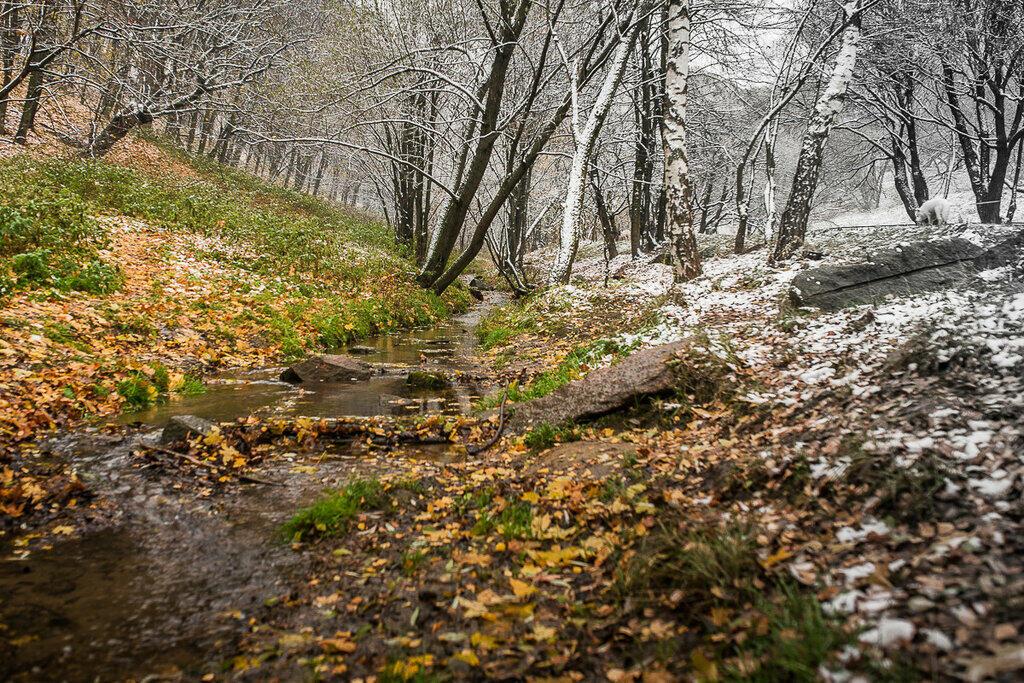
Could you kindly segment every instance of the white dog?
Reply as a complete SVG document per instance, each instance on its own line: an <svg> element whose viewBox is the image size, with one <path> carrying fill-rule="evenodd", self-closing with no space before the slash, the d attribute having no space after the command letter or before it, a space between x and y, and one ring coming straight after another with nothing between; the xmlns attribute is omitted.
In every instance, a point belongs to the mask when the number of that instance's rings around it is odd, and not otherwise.
<svg viewBox="0 0 1024 683"><path fill-rule="evenodd" d="M935 198L925 201L916 211L916 221L918 224L941 225L948 224L950 217L952 207L950 202L943 198Z"/></svg>

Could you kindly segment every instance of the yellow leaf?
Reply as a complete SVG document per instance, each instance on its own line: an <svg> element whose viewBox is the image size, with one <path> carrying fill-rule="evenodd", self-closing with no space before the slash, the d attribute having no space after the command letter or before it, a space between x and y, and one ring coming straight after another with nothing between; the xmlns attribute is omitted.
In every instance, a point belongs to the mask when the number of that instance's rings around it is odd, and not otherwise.
<svg viewBox="0 0 1024 683"><path fill-rule="evenodd" d="M568 494L569 489L574 485L571 479L562 477L564 478L558 478L550 482L547 488L546 495L549 500L559 500L565 498Z"/></svg>
<svg viewBox="0 0 1024 683"><path fill-rule="evenodd" d="M486 651L496 648L497 642L493 636L483 634L479 632L474 632L470 638L470 642L473 647Z"/></svg>
<svg viewBox="0 0 1024 683"><path fill-rule="evenodd" d="M764 569L769 569L776 564L777 564L792 556L792 553L785 549L782 549L760 562Z"/></svg>
<svg viewBox="0 0 1024 683"><path fill-rule="evenodd" d="M518 580L514 578L510 578L510 585L515 596L520 598L527 597L537 592L537 588L523 581Z"/></svg>
<svg viewBox="0 0 1024 683"><path fill-rule="evenodd" d="M168 385L168 391L175 392L179 390L184 386L185 380L185 376L183 373L173 372L169 374Z"/></svg>
<svg viewBox="0 0 1024 683"><path fill-rule="evenodd" d="M210 431L203 439L203 443L210 446L216 446L220 444L225 440L221 433L220 428L215 426Z"/></svg>
<svg viewBox="0 0 1024 683"><path fill-rule="evenodd" d="M349 654L355 652L358 644L346 638L332 638L320 640L320 645L327 653L344 653Z"/></svg>
<svg viewBox="0 0 1024 683"><path fill-rule="evenodd" d="M521 498L524 501L529 503L534 504L538 503L540 498L536 492L531 491L523 494Z"/></svg>
<svg viewBox="0 0 1024 683"><path fill-rule="evenodd" d="M694 668L699 673L699 680L711 682L717 681L719 677L716 663L707 659L703 652L698 649L691 654L691 662Z"/></svg>
<svg viewBox="0 0 1024 683"><path fill-rule="evenodd" d="M471 649L463 649L462 651L454 655L453 658L463 662L472 666L479 666L480 661L477 655Z"/></svg>
<svg viewBox="0 0 1024 683"><path fill-rule="evenodd" d="M547 626L540 624L535 624L532 635L535 640L540 641L553 641L557 634L557 629L553 627Z"/></svg>

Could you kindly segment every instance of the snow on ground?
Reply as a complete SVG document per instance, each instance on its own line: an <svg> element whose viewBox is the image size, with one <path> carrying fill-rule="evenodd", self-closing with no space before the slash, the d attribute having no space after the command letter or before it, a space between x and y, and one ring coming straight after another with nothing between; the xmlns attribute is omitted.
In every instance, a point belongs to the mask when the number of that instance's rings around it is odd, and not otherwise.
<svg viewBox="0 0 1024 683"><path fill-rule="evenodd" d="M619 341L632 347L662 344L700 333L706 335L712 347L728 345L730 354L775 379L757 395L757 400L798 407L823 396L846 395L863 408L857 419L874 425L863 436L862 453L885 458L909 474L935 457L949 469L938 499L957 505L970 521L968 533L941 522L934 533L935 542L918 561L935 568L895 589L880 586L877 577L914 570L902 559L881 568L863 558L883 551L892 534L885 521L864 517L859 526L841 528L834 538L854 559L840 560L819 580L842 591L829 603L832 609L853 615L864 628L860 645L886 650L915 639L942 652L965 644L987 608L981 598L970 600L935 587L977 583L969 568L941 566L952 555L985 558L1001 567L1003 544L1020 533L1015 520L1024 478L1024 303L1021 266L990 269L959 288L894 297L875 305L856 306L832 313L787 307L790 282L802 269L865 259L867 252L926 237L962 237L987 248L1014 231L1013 227L911 227L868 229L819 229L808 241L824 258L773 268L767 265L764 251L706 258L703 276L673 288L671 268L648 259L634 262L625 255L606 265L599 255L583 261L576 273L593 282L608 279L611 290L577 285L552 290L546 297L571 297L573 310L612 305L648 305L655 311L649 326L620 334ZM842 475L851 465L850 455L838 453L807 453L812 478L823 483ZM836 421L855 423L853 416L835 416Z"/></svg>

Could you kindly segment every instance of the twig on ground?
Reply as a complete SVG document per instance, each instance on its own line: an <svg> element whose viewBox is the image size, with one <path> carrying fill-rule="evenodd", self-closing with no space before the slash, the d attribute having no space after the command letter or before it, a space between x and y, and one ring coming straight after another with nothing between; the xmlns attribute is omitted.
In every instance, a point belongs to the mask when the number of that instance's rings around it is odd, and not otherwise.
<svg viewBox="0 0 1024 683"><path fill-rule="evenodd" d="M143 445L144 449L151 452L172 456L198 467L205 467L221 473L235 477L240 481L273 486L286 486L281 482L261 479L253 476L235 472L221 465L207 461L202 461L191 456L161 447Z"/></svg>
<svg viewBox="0 0 1024 683"><path fill-rule="evenodd" d="M493 447L501 438L506 424L505 413L505 407L508 397L509 389L511 382L505 388L499 409L499 424L496 433L490 440L479 446L467 446L467 453L471 455L477 455Z"/></svg>

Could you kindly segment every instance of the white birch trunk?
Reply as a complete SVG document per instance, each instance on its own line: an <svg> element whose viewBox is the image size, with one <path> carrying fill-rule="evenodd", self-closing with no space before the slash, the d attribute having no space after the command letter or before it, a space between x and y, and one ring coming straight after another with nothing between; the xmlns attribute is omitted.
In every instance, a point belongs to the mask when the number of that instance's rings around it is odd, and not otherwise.
<svg viewBox="0 0 1024 683"><path fill-rule="evenodd" d="M764 202L766 215L764 225L765 243L769 245L773 243L777 217L777 207L776 198L777 194L776 167L776 158L775 154L778 135L778 120L769 129L765 139L766 175L764 190Z"/></svg>
<svg viewBox="0 0 1024 683"><path fill-rule="evenodd" d="M613 55L610 66L593 107L582 130L575 133L577 144L568 178L559 247L549 278L549 284L568 283L582 234L581 217L587 184L588 168L599 133L613 102L615 93L623 75L638 27L632 20L635 16L635 10L627 20L629 27L626 34L620 37L620 41Z"/></svg>
<svg viewBox="0 0 1024 683"><path fill-rule="evenodd" d="M777 239L772 255L772 261L788 258L803 245L812 202L820 172L824 149L833 124L843 108L849 86L854 74L861 34L861 0L853 0L843 5L844 14L850 21L843 33L842 42L828 84L816 103L804 137L789 199L780 220Z"/></svg>
<svg viewBox="0 0 1024 683"><path fill-rule="evenodd" d="M664 156L664 185L666 189L667 229L674 267L675 281L687 281L701 274L699 253L693 229L692 186L689 176L688 159L686 145L686 115L691 24L688 0L669 0L667 21L668 49L665 79L666 106L662 129Z"/></svg>

